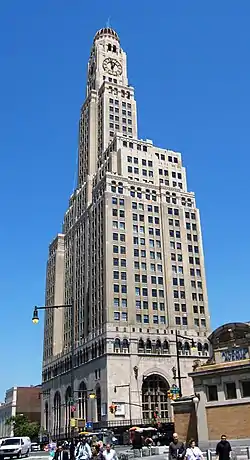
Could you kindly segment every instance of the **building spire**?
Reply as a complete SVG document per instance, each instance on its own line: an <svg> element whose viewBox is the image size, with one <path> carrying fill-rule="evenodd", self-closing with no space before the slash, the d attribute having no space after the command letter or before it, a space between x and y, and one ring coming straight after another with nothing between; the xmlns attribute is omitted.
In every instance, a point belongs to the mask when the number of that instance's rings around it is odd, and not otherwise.
<svg viewBox="0 0 250 460"><path fill-rule="evenodd" d="M106 23L106 27L109 28L111 27L110 21L110 17L109 16Z"/></svg>

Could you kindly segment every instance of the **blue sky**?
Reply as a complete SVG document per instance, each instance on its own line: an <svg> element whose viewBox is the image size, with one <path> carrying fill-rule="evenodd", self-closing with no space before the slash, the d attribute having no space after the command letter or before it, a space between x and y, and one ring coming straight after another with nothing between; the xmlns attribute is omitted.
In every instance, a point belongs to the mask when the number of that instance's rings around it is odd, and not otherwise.
<svg viewBox="0 0 250 460"><path fill-rule="evenodd" d="M42 321L36 328L31 322L33 304L43 305L44 299L45 271L48 244L60 229L68 198L73 189L76 163L78 118L81 105L85 96L86 66L93 37L97 29L105 26L108 18L120 36L123 48L127 51L130 83L135 87L138 106L140 138L152 138L155 144L182 152L184 164L187 168L189 189L195 191L203 225L209 298L213 328L224 322L250 320L247 289L249 281L249 195L248 180L250 142L249 127L250 94L249 83L250 72L249 53L250 31L249 26L250 0L209 0L162 0L150 1L92 0L0 0L0 141L1 163L0 173L1 209L0 242L1 332L0 336L1 370L0 394L3 399L5 389L15 385L37 384L40 380L42 337Z"/></svg>

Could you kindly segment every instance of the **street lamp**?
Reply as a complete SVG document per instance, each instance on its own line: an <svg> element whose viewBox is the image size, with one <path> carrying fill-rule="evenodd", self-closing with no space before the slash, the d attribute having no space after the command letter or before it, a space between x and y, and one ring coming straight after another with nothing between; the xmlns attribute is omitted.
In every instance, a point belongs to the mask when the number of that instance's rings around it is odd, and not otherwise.
<svg viewBox="0 0 250 460"><path fill-rule="evenodd" d="M178 381L179 389L179 395L181 398L182 394L182 378L186 378L181 376L180 367L180 352L178 339L181 338L187 340L191 342L191 349L192 351L196 350L196 345L194 339L190 338L189 337L180 335L176 329L175 333L176 343L177 362Z"/></svg>
<svg viewBox="0 0 250 460"><path fill-rule="evenodd" d="M62 309L69 308L71 309L71 365L70 376L71 386L71 398L74 398L74 362L75 340L75 315L74 302L71 303L73 304L61 305L55 305L43 306L39 307L35 306L33 312L32 320L33 324L38 324L39 320L39 316L38 311L41 310L46 310L44 311L64 308ZM71 435L73 438L74 432L74 427L70 420L69 423L69 432L71 427ZM71 419L74 419L74 406L71 406ZM73 402L71 401L73 405L74 401Z"/></svg>
<svg viewBox="0 0 250 460"><path fill-rule="evenodd" d="M32 320L33 324L37 324L39 321L38 310L36 306L34 308Z"/></svg>

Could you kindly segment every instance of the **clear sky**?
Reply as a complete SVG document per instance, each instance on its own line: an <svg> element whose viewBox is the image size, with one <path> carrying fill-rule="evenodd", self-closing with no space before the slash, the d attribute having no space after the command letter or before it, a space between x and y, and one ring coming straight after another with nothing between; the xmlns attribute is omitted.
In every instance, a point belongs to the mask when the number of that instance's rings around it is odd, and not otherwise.
<svg viewBox="0 0 250 460"><path fill-rule="evenodd" d="M61 227L69 196L73 189L76 163L79 109L85 97L86 67L93 37L97 29L105 26L109 16L111 25L120 35L122 46L128 54L129 81L135 87L138 106L140 137L152 139L156 145L181 151L188 174L189 190L195 191L202 220L210 307L213 328L225 322L250 320L248 292L249 274L249 165L250 138L249 121L250 93L249 28L250 0L171 0L91 0L0 0L0 145L1 159L0 178L1 200L0 251L1 331L0 335L1 363L0 397L3 398L5 389L15 385L39 384L40 380L42 339L42 321L35 327L31 322L33 304L42 305L44 301L45 272L48 244Z"/></svg>

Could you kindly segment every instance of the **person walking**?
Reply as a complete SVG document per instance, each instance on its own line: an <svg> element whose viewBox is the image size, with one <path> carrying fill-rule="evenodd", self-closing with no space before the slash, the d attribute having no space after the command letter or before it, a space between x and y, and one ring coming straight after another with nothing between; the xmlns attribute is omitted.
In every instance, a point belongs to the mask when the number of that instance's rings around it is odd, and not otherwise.
<svg viewBox="0 0 250 460"><path fill-rule="evenodd" d="M179 441L177 433L173 433L173 441L170 443L169 448L169 460L179 460L184 459L186 451L185 446L183 442Z"/></svg>
<svg viewBox="0 0 250 460"><path fill-rule="evenodd" d="M216 460L228 460L231 458L232 454L232 449L230 444L227 440L227 438L225 434L221 435L221 439L217 445L216 448Z"/></svg>
<svg viewBox="0 0 250 460"><path fill-rule="evenodd" d="M54 458L54 460L69 460L69 456L68 451L63 447L65 446L59 445L57 449L56 450Z"/></svg>
<svg viewBox="0 0 250 460"><path fill-rule="evenodd" d="M197 447L194 439L191 439L189 442L189 446L186 451L185 458L187 460L204 460L203 455L201 451L198 446Z"/></svg>
<svg viewBox="0 0 250 460"><path fill-rule="evenodd" d="M107 444L105 449L103 450L102 454L104 459L107 460L118 460L117 454L115 450L116 449L112 449L110 444Z"/></svg>
<svg viewBox="0 0 250 460"><path fill-rule="evenodd" d="M90 460L92 456L91 448L87 442L86 438L81 438L79 442L76 447L75 452L75 456L76 460Z"/></svg>

